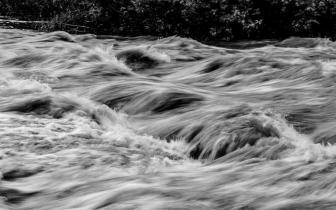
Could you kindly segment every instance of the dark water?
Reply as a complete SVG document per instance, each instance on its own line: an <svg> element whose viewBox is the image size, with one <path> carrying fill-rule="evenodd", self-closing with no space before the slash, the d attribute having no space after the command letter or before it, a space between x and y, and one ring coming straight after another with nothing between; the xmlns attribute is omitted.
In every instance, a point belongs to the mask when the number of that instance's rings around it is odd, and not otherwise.
<svg viewBox="0 0 336 210"><path fill-rule="evenodd" d="M243 210L262 209L266 210L285 209L336 209L336 111L336 44L327 40L294 38L278 43L258 43L258 48L250 47L235 49L208 46L189 39L174 37L157 40L142 38L127 39L117 38L98 39L92 35L73 36L64 32L42 33L0 29L0 209L145 209L226 209Z"/></svg>

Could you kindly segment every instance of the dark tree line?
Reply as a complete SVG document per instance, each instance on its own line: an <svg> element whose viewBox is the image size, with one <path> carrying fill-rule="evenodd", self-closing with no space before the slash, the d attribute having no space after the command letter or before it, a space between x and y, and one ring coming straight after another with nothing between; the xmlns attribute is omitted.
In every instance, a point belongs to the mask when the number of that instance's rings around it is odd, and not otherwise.
<svg viewBox="0 0 336 210"><path fill-rule="evenodd" d="M4 0L0 0L0 15L15 17L27 20L46 20L50 23L40 26L40 30L67 30L67 25L78 25L86 27L87 32L101 34L109 34L133 36L140 35L148 35L161 36L178 35L203 40L230 40L253 39L279 39L291 36L320 37L336 38L336 0L330 0L121 0Z"/></svg>

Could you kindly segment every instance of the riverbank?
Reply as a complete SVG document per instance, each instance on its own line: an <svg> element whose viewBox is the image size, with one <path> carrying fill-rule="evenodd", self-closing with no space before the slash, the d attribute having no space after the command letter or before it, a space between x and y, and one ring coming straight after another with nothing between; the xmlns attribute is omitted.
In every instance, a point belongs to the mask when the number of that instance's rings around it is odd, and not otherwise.
<svg viewBox="0 0 336 210"><path fill-rule="evenodd" d="M109 1L103 0L52 1L46 0L24 0L20 1L0 1L0 15L12 17L27 21L48 21L40 27L35 25L39 30L47 32L63 30L72 33L110 34L124 36L147 36L166 37L176 35L182 37L188 37L205 42L222 40L229 41L248 40L283 39L294 36L301 37L318 37L335 39L336 23L336 2L324 0L313 0L309 1L291 0L282 1L254 0L221 1L193 0L189 1L179 0L169 0L165 1L149 0L120 1L114 0Z"/></svg>

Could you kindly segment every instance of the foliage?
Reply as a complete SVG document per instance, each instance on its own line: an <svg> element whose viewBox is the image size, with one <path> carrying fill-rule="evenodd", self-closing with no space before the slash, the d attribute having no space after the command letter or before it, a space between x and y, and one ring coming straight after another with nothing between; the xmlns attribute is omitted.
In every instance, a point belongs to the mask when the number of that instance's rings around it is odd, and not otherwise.
<svg viewBox="0 0 336 210"><path fill-rule="evenodd" d="M87 32L102 34L113 34L134 36L139 35L149 35L162 36L177 35L195 38L201 40L230 40L276 38L285 38L290 36L323 37L335 38L336 22L336 1L329 0L203 0L84 0L0 0L0 15L16 17L28 20L48 20L49 24L42 26L41 30L69 30L73 24Z"/></svg>

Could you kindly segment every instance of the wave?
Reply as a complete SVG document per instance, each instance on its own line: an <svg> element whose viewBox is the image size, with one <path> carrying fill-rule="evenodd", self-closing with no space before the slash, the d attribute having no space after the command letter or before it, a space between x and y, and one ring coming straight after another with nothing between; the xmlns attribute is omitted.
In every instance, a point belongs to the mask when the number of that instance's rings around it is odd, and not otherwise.
<svg viewBox="0 0 336 210"><path fill-rule="evenodd" d="M161 63L170 62L170 58L168 55L160 53L155 51L149 47L145 47L147 48L143 48L124 50L116 54L116 58L122 61L132 69L136 71L139 70L145 69L149 69L157 66Z"/></svg>
<svg viewBox="0 0 336 210"><path fill-rule="evenodd" d="M282 47L299 48L297 47L309 48L322 47L326 47L331 46L329 47L335 46L333 42L328 39L316 38L307 38L291 37L293 38L286 39L276 44L275 45L275 46Z"/></svg>

